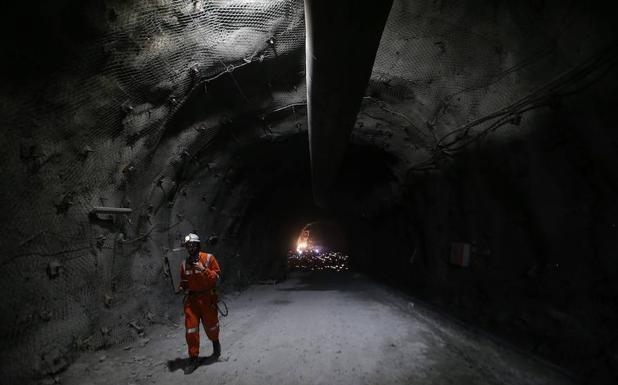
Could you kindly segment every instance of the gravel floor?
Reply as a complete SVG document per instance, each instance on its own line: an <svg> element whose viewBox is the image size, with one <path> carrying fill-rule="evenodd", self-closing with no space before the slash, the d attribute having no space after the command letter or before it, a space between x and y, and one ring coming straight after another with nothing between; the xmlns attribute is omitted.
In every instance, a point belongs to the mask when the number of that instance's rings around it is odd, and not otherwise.
<svg viewBox="0 0 618 385"><path fill-rule="evenodd" d="M228 299L229 315L221 321L222 357L216 362L206 363L190 375L184 375L183 370L175 367L186 355L183 325L157 325L147 330L147 339L132 345L84 354L62 376L62 384L321 384L560 384L573 384L568 378L551 367L500 344L487 337L471 331L399 293L375 283L361 275L349 272L294 273L286 282L275 285L256 285ZM211 346L201 329L203 357L211 354Z"/></svg>

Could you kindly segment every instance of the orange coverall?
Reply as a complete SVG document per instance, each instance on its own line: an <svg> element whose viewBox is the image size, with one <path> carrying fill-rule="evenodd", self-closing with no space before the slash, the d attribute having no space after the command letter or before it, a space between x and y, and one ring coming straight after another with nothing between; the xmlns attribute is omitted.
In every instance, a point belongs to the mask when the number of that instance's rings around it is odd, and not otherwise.
<svg viewBox="0 0 618 385"><path fill-rule="evenodd" d="M199 260L206 269L201 272L193 265L183 260L180 267L181 280L180 284L181 288L188 291L184 301L184 307L186 334L186 340L188 345L189 357L197 357L199 354L200 343L199 328L199 321L201 320L208 338L212 341L218 341L219 335L218 311L216 306L217 302L217 295L214 289L220 273L220 268L218 263L213 255L203 252L199 252Z"/></svg>

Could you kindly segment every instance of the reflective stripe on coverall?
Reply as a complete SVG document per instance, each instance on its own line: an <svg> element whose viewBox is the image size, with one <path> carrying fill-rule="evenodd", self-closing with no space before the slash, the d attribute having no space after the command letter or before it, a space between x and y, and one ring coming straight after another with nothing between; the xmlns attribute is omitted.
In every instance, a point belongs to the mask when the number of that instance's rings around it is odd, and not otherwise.
<svg viewBox="0 0 618 385"><path fill-rule="evenodd" d="M217 341L219 337L219 329L217 303L217 296L214 290L220 273L220 268L218 263L214 256L204 252L199 252L199 260L206 269L201 273L191 265L183 261L180 266L181 278L181 287L189 292L186 297L184 303L184 307L186 334L186 340L188 345L189 357L197 357L199 354L200 343L199 328L199 322L201 320L208 338L212 341Z"/></svg>

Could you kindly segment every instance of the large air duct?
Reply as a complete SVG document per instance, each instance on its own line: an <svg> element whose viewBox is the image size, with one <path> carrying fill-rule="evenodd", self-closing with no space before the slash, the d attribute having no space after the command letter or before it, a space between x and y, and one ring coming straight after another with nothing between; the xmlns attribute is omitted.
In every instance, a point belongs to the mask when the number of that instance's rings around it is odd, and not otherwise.
<svg viewBox="0 0 618 385"><path fill-rule="evenodd" d="M321 207L328 206L332 189L335 183L342 161L351 130L353 126L369 79L384 26L392 4L392 0L365 2L354 0L329 1L325 0L305 0L306 44L309 138L314 200Z"/></svg>

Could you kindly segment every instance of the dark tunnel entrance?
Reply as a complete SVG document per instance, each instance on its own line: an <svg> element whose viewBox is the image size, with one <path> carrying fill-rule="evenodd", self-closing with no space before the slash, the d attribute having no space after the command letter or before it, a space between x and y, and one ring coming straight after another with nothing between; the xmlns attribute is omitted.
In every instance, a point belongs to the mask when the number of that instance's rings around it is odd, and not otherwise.
<svg viewBox="0 0 618 385"><path fill-rule="evenodd" d="M253 191L248 209L244 213L239 233L242 241L240 257L259 279L284 279L290 255L297 257L303 254L298 247L303 230L311 230L322 250L304 250L304 257L309 258L309 251L315 255L323 251L337 253L325 258L330 262L345 263L346 269L368 272L373 276L392 277L397 274L403 280L409 276L411 266L408 261L415 249L415 231L410 225L405 225L407 212L400 201L399 189L392 171L398 161L382 150L368 145L351 144L348 149L336 188L333 194L335 203L328 210L317 207L313 200L307 149L307 139L303 134L291 136L278 142L254 144L242 151L243 157L235 174L239 176L246 176Z"/></svg>

